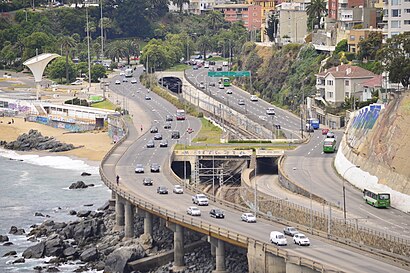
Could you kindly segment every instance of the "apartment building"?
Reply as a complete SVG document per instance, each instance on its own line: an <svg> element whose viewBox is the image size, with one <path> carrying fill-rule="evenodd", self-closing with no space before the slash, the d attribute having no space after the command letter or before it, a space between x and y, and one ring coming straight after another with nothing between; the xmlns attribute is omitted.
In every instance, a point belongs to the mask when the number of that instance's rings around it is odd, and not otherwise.
<svg viewBox="0 0 410 273"><path fill-rule="evenodd" d="M283 2L277 6L277 12L279 15L279 19L277 37L277 42L282 43L304 43L304 38L307 33L307 15L305 10L307 2Z"/></svg>
<svg viewBox="0 0 410 273"><path fill-rule="evenodd" d="M269 16L274 12L275 6L275 1L273 0L247 0L247 3L251 5L256 5L261 7L261 34L262 32L261 38L261 42L268 41L268 37L264 37L267 35L264 35L265 31L267 27L267 21L269 20Z"/></svg>
<svg viewBox="0 0 410 273"><path fill-rule="evenodd" d="M225 21L232 22L242 21L245 27L249 30L261 30L261 6L256 5L244 4L225 4L223 5L218 5L214 6L214 10L221 12L224 16Z"/></svg>
<svg viewBox="0 0 410 273"><path fill-rule="evenodd" d="M363 89L361 84L375 77L376 75L370 71L357 66L347 65L339 65L339 66L328 69L323 72L316 75L317 79L316 85L317 91L317 97L324 98L324 100L332 105L337 106L341 105L345 100L345 98L349 98L353 96L367 99L367 95L362 95Z"/></svg>
<svg viewBox="0 0 410 273"><path fill-rule="evenodd" d="M214 0L190 0L189 3L188 9L190 13L199 15L200 14L204 13L204 12L212 10L215 5L217 5L216 1Z"/></svg>
<svg viewBox="0 0 410 273"><path fill-rule="evenodd" d="M349 31L347 40L348 42L348 51L352 53L357 53L359 49L358 45L360 41L361 41L368 38L369 34L373 32L382 32L382 29L379 29L370 28L366 29L353 29Z"/></svg>
<svg viewBox="0 0 410 273"><path fill-rule="evenodd" d="M383 30L386 37L390 38L395 35L406 32L410 32L410 0L385 0L383 8L383 21L385 25Z"/></svg>

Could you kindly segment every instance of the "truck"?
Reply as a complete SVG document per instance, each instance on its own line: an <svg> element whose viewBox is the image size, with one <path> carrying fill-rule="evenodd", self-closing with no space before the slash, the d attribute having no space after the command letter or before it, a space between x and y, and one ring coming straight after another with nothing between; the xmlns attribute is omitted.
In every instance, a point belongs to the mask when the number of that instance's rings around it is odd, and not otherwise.
<svg viewBox="0 0 410 273"><path fill-rule="evenodd" d="M312 126L314 130L319 129L319 120L316 118L308 118L307 121L307 123L311 125Z"/></svg>

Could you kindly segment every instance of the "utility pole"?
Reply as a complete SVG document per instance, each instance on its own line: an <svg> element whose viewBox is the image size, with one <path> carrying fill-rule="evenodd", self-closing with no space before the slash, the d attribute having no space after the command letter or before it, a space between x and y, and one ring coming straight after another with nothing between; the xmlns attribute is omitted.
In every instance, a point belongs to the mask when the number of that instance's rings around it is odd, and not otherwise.
<svg viewBox="0 0 410 273"><path fill-rule="evenodd" d="M86 19L87 37L87 43L88 61L88 92L86 93L89 93L91 86L91 71L90 54L90 43L89 26L88 11L87 4L87 0L85 1L86 13Z"/></svg>
<svg viewBox="0 0 410 273"><path fill-rule="evenodd" d="M101 31L101 60L103 60L104 56L104 39L103 22L103 0L101 0L100 3L100 21L101 27L100 25Z"/></svg>

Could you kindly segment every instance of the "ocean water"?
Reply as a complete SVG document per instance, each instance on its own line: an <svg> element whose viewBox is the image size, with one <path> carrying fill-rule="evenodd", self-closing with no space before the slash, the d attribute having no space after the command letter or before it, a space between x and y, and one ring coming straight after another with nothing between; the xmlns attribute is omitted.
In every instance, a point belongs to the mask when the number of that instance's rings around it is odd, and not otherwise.
<svg viewBox="0 0 410 273"><path fill-rule="evenodd" d="M2 257L6 253L13 250L17 252L19 258L25 249L33 243L27 241L27 236L16 236L8 234L11 226L25 229L26 233L30 230L31 225L41 223L47 219L58 221L69 221L77 218L68 214L69 210L95 210L106 202L110 196L108 188L102 183L98 171L98 167L87 165L83 160L74 160L65 156L41 156L29 154L20 155L14 152L0 149L0 235L7 235L14 246L4 246L0 242L0 272L34 272L33 267L37 265L44 265L42 262L50 258L40 261L36 259L26 259L25 264L11 264L17 257ZM87 189L73 190L67 189L71 184L80 180L88 184L96 185ZM79 266L72 266L60 267L61 272L70 272ZM50 216L49 218L34 216L35 212ZM90 176L81 176L82 171L93 174ZM83 206L87 204L93 204L93 206Z"/></svg>

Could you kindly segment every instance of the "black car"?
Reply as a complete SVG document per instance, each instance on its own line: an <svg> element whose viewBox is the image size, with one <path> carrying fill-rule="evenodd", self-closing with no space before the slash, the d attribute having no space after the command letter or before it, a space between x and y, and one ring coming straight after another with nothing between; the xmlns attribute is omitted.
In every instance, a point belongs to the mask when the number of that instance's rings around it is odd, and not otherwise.
<svg viewBox="0 0 410 273"><path fill-rule="evenodd" d="M160 133L156 133L154 136L154 140L162 140L162 134Z"/></svg>
<svg viewBox="0 0 410 273"><path fill-rule="evenodd" d="M168 190L167 187L163 186L159 186L157 189L157 193L160 194L168 194Z"/></svg>
<svg viewBox="0 0 410 273"><path fill-rule="evenodd" d="M170 114L166 115L166 121L173 121L173 119L172 115L168 115Z"/></svg>
<svg viewBox="0 0 410 273"><path fill-rule="evenodd" d="M218 68L217 66L217 71L222 71L222 67L220 65Z"/></svg>
<svg viewBox="0 0 410 273"><path fill-rule="evenodd" d="M152 186L153 184L153 180L150 178L149 177L145 177L143 180L143 185L148 186Z"/></svg>
<svg viewBox="0 0 410 273"><path fill-rule="evenodd" d="M158 133L158 128L156 126L152 126L154 127L151 127L150 132L151 133Z"/></svg>
<svg viewBox="0 0 410 273"><path fill-rule="evenodd" d="M173 131L171 134L171 138L174 139L179 139L180 138L180 134L179 131Z"/></svg>
<svg viewBox="0 0 410 273"><path fill-rule="evenodd" d="M217 63L214 61L209 61L209 65L215 65Z"/></svg>
<svg viewBox="0 0 410 273"><path fill-rule="evenodd" d="M214 209L216 208L210 210L210 215L211 217L220 218L224 218L224 212L222 210L218 209Z"/></svg>
<svg viewBox="0 0 410 273"><path fill-rule="evenodd" d="M152 163L151 166L151 172L160 172L160 165L157 163Z"/></svg>
<svg viewBox="0 0 410 273"><path fill-rule="evenodd" d="M209 86L211 86L215 87L216 85L216 83L215 82L211 82L210 81Z"/></svg>

